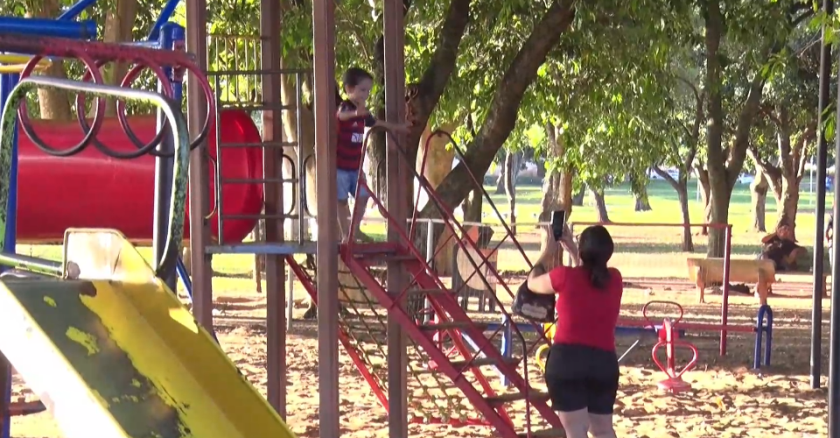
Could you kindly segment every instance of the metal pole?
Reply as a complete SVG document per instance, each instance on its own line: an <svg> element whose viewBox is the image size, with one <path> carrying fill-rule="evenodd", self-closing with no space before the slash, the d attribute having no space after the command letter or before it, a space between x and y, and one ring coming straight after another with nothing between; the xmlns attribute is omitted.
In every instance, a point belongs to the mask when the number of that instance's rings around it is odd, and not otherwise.
<svg viewBox="0 0 840 438"><path fill-rule="evenodd" d="M731 256L732 224L727 224L724 229L725 235L725 252L724 257L722 293L721 316L721 325L728 325L728 305L730 280ZM720 333L720 356L725 356L727 349L727 331L723 328Z"/></svg>
<svg viewBox="0 0 840 438"><path fill-rule="evenodd" d="M828 143L825 137L824 123L822 121L823 115L830 102L830 81L832 65L831 46L826 40L826 26L823 26L819 81L819 93L818 116L820 121L819 137L817 145L816 207L816 223L813 270L814 275L812 301L810 376L811 388L816 389L821 386L822 330L822 299L825 288L824 263L824 230L826 187L825 188ZM833 12L833 0L823 0L823 10L830 16Z"/></svg>
<svg viewBox="0 0 840 438"><path fill-rule="evenodd" d="M402 0L385 0L383 13L384 29L385 120L394 123L404 120L405 105L404 42L405 38L404 15L404 5ZM400 323L389 312L387 325L388 365L389 437L394 438L408 437L407 370L407 354L406 335ZM387 183L387 208L394 221L387 227L387 237L389 242L399 242L399 228L405 227L408 204L406 194L407 186L406 177L410 172L406 170L406 161L402 159L392 136L388 134L387 141L386 163ZM404 265L390 260L387 266L387 289L391 294L398 295L407 284L407 273Z"/></svg>
<svg viewBox="0 0 840 438"><path fill-rule="evenodd" d="M168 231L170 195L173 182L174 154L172 135L167 132L155 150L167 156L157 156L155 160L155 185L153 242L154 266L159 267L163 261ZM160 34L160 48L164 50L171 50L173 42L171 28L166 27ZM177 283L177 278L174 270L169 270L163 279L172 292L176 291ZM157 116L157 129L170 131L170 127L163 127L166 119L162 111L158 109ZM165 66L165 74L172 79L172 68ZM158 92L163 92L163 84L158 83Z"/></svg>
<svg viewBox="0 0 840 438"><path fill-rule="evenodd" d="M12 158L9 169L9 187L8 202L6 206L0 206L5 209L6 217L5 230L2 237L3 241L0 247L4 252L14 253L16 246L16 218L17 196L17 171L18 161L17 152L18 146L16 121L12 133ZM0 415L2 415L2 424L0 424L0 438L10 438L10 418L8 409L11 402L11 366L5 357L0 352L0 386L2 386L3 396L0 406ZM0 111L2 111L8 97L14 88L18 80L18 75L0 75Z"/></svg>
<svg viewBox="0 0 840 438"><path fill-rule="evenodd" d="M324 438L340 438L338 334L338 256L336 247L339 240L336 226L337 214L336 157L337 126L335 116L335 2L331 0L313 0L314 89L316 163L317 214L317 258L319 374L319 437Z"/></svg>
<svg viewBox="0 0 840 438"><path fill-rule="evenodd" d="M266 335L267 343L267 394L268 400L282 418L286 420L286 360L285 285L283 277L285 270L285 258L280 254L265 254L266 311L267 327ZM273 109L262 114L264 141L274 143L283 143L283 126L281 104L281 76L278 72L281 68L280 56L282 49L281 19L282 15L280 0L260 0L261 59L263 70L271 72L262 76L262 89L263 101ZM284 183L266 182L263 186L264 193L265 227L264 239L267 244L276 244L284 241L284 228L285 220L279 217L284 214ZM263 147L263 175L266 181L283 181L283 150L275 147Z"/></svg>
<svg viewBox="0 0 840 438"><path fill-rule="evenodd" d="M840 394L840 353L840 282L836 281L840 273L840 264L836 263L832 267L832 281L830 327L830 361L829 365L828 420L829 438L840 438L840 402L838 398ZM835 134L835 169L840 169L840 135ZM834 237L840 233L840 220L834 219L833 229ZM832 250L836 261L840 255L840 245L833 245ZM835 200L840 196L840 185L835 182L834 187ZM840 214L840 204L835 202L834 209L835 218ZM840 105L837 105L836 119L840 121ZM840 103L840 92L836 98Z"/></svg>
<svg viewBox="0 0 840 438"><path fill-rule="evenodd" d="M431 219L425 219L426 229L426 256L427 264L433 269L435 269L434 264L435 247L434 232L434 225ZM424 312L423 322L428 323L431 319L432 312ZM428 296L424 300L424 309L428 310L432 307Z"/></svg>
<svg viewBox="0 0 840 438"><path fill-rule="evenodd" d="M200 325L213 334L211 257L206 251L206 247L210 241L210 229L208 216L210 211L207 147L206 142L190 152L190 188L189 211L190 247L193 289L193 313ZM202 72L207 70L207 0L190 0L186 2L187 34L187 51L195 55L195 60ZM201 97L203 93L199 83L194 80L187 80L188 91L188 122L191 139L200 134L207 112L207 102Z"/></svg>
<svg viewBox="0 0 840 438"><path fill-rule="evenodd" d="M84 39L96 37L96 23L91 20L87 20L79 22L69 21L60 21L49 18L31 18L9 17L0 17L0 29L2 29L2 33L11 33L35 36L47 36L51 37Z"/></svg>

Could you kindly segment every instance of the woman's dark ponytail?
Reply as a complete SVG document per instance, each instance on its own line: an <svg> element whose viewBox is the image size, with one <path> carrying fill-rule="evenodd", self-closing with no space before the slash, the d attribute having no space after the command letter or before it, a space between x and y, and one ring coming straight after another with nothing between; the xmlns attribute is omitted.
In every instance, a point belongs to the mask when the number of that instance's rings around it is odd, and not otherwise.
<svg viewBox="0 0 840 438"><path fill-rule="evenodd" d="M591 285L596 288L601 289L605 288L608 283L610 278L610 274L608 269L606 265L599 266L595 266L589 267L589 275Z"/></svg>
<svg viewBox="0 0 840 438"><path fill-rule="evenodd" d="M610 279L610 273L608 269L607 264L613 253L614 248L614 244L608 231L603 226L597 225L586 228L581 235L580 240L579 254L584 268L589 271L589 277L591 285L598 289L605 289Z"/></svg>

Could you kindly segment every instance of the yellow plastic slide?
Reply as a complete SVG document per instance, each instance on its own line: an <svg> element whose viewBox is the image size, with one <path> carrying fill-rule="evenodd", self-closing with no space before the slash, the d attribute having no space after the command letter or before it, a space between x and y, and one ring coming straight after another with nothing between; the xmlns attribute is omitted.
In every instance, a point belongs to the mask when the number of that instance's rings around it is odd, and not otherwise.
<svg viewBox="0 0 840 438"><path fill-rule="evenodd" d="M254 387L250 385L207 332L198 326L189 312L166 286L155 277L152 270L132 245L118 232L111 230L69 230L65 238L65 273L69 280L4 278L0 284L0 349L52 413L67 438L230 438L295 437L292 432Z"/></svg>

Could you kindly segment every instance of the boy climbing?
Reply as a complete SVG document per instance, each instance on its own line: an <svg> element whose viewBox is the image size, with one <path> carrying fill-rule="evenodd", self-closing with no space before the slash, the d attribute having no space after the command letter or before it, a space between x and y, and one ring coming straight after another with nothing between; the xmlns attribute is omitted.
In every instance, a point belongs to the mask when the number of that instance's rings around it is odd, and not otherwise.
<svg viewBox="0 0 840 438"><path fill-rule="evenodd" d="M338 219L342 243L350 237L350 218L349 197L354 196L354 213L360 216L364 214L369 196L364 183L359 189L358 198L356 198L356 192L359 182L359 169L362 164L365 128L379 127L398 132L408 132L409 125L405 123L390 123L376 119L365 106L373 85L373 76L359 67L351 67L343 74L343 87L347 98L339 103L337 114L338 123L337 164ZM362 235L358 229L361 222L359 220L353 233L363 239L370 240L367 236Z"/></svg>

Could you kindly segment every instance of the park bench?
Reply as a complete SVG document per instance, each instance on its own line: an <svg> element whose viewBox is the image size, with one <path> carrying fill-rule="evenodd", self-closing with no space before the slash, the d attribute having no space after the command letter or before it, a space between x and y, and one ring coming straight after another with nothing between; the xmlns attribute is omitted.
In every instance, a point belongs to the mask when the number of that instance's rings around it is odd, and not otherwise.
<svg viewBox="0 0 840 438"><path fill-rule="evenodd" d="M761 305L767 304L767 298L771 291L772 285L775 281L775 268L773 262L769 260L730 259L729 283L734 282L752 283L756 285L755 292L759 299ZM724 271L723 266L725 258L687 257L686 262L690 281L695 283L699 291L699 302L704 303L704 294L706 285L716 282L722 284Z"/></svg>

